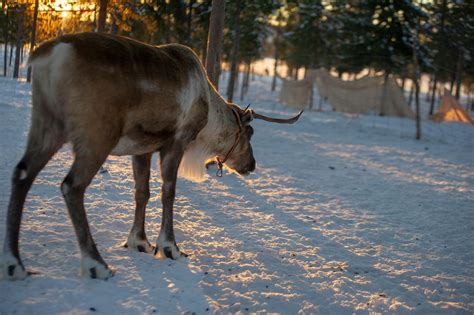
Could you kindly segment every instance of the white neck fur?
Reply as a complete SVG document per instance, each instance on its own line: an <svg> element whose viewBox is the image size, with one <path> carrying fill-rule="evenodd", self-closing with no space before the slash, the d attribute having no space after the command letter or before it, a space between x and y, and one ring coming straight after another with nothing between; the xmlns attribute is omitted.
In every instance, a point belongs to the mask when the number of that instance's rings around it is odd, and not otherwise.
<svg viewBox="0 0 474 315"><path fill-rule="evenodd" d="M230 123L229 114L229 109L221 95L216 91L214 87L210 85L210 98L208 114L208 120L206 126L201 130L196 139L190 144L185 152L179 168L178 175L179 176L195 182L203 182L206 178L206 170L205 165L207 161L214 159L217 154L216 149L218 145L218 130L224 130L226 124Z"/></svg>

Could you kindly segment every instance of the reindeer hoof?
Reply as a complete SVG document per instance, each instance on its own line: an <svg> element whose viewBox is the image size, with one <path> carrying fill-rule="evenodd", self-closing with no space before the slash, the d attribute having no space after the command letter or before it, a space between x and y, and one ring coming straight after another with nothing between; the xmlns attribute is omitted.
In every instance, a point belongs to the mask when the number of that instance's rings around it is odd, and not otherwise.
<svg viewBox="0 0 474 315"><path fill-rule="evenodd" d="M86 278L106 280L114 276L115 271L110 269L106 264L97 261L91 258L87 257L82 259L81 264L81 276Z"/></svg>
<svg viewBox="0 0 474 315"><path fill-rule="evenodd" d="M176 260L182 257L188 257L188 255L180 251L176 244L174 242L170 242L164 241L166 242L158 242L154 252L154 256L158 259L164 259L168 258L174 260Z"/></svg>
<svg viewBox="0 0 474 315"><path fill-rule="evenodd" d="M21 280L25 279L28 275L28 273L25 269L21 262L16 258L9 254L4 254L1 260L0 266L2 268L0 276L1 279L9 280L13 281L14 280Z"/></svg>
<svg viewBox="0 0 474 315"><path fill-rule="evenodd" d="M135 250L139 252L147 253L151 253L154 249L154 247L150 244L146 238L144 239L140 239L133 237L129 236L128 240L122 246L131 250Z"/></svg>

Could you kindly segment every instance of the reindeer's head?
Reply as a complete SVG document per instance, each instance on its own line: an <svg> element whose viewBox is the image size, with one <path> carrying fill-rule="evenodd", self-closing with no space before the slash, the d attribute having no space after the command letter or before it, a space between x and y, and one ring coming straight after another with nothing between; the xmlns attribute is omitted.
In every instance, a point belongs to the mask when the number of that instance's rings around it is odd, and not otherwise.
<svg viewBox="0 0 474 315"><path fill-rule="evenodd" d="M299 118L303 111L291 118L287 119L272 118L256 113L251 109L247 108L243 110L238 106L234 104L228 104L230 107L235 118L235 134L232 146L221 156L217 156L218 170L218 176L222 176L222 168L224 164L231 169L242 175L247 175L255 170L256 163L250 141L254 131L250 124L253 119L260 119L271 122L280 123L285 123L290 124L296 122Z"/></svg>

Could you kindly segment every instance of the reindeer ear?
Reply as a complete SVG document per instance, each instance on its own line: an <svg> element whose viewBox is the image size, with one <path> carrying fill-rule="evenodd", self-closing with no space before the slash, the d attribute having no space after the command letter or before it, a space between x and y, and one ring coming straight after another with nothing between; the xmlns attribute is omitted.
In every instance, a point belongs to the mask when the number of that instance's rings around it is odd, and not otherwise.
<svg viewBox="0 0 474 315"><path fill-rule="evenodd" d="M250 108L249 110L250 104L248 104L248 105L243 111L242 109L241 116L241 120L244 125L248 125L253 119L253 112Z"/></svg>
<svg viewBox="0 0 474 315"><path fill-rule="evenodd" d="M249 109L247 109L241 112L241 121L243 125L248 125L253 119L253 111Z"/></svg>

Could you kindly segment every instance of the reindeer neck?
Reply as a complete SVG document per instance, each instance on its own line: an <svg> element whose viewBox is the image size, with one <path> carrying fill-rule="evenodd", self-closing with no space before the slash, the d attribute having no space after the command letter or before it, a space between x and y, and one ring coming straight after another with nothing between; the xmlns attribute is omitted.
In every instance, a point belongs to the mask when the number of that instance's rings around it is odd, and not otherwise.
<svg viewBox="0 0 474 315"><path fill-rule="evenodd" d="M229 132L234 128L232 128L235 123L235 117L230 106L215 88L211 86L210 89L210 100L208 118L208 122L204 130L207 136L216 140L217 141L222 141L221 137L227 137Z"/></svg>
<svg viewBox="0 0 474 315"><path fill-rule="evenodd" d="M210 85L210 101L208 111L208 120L206 125L200 132L194 142L190 144L183 157L180 167L180 174L184 177L192 180L199 181L203 180L206 174L205 163L209 160L214 158L219 155L225 154L229 149L232 144L229 140L232 141L235 130L235 118L231 108L218 92Z"/></svg>

